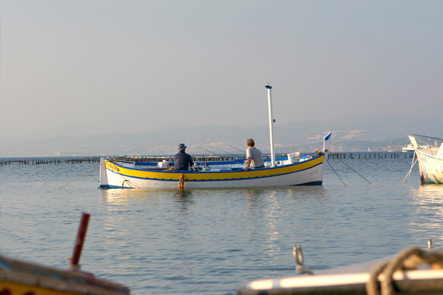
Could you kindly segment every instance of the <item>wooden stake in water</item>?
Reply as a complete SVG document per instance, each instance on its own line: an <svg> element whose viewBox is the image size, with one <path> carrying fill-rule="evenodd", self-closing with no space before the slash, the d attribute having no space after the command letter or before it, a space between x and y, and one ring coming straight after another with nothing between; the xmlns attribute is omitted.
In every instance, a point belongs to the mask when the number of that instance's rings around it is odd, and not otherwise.
<svg viewBox="0 0 443 295"><path fill-rule="evenodd" d="M70 264L69 269L72 269L79 270L80 268L79 262L87 230L90 215L86 213L82 213L82 217L80 223L76 240L74 247L73 253Z"/></svg>

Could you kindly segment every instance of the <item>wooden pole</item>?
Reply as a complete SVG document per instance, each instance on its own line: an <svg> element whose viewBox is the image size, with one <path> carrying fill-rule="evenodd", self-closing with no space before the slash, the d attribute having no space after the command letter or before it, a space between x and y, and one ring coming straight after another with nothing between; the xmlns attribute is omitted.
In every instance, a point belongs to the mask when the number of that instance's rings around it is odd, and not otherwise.
<svg viewBox="0 0 443 295"><path fill-rule="evenodd" d="M82 213L82 216L79 227L76 240L74 247L73 254L71 259L71 263L69 267L71 269L80 269L79 261L87 230L90 215L86 213Z"/></svg>

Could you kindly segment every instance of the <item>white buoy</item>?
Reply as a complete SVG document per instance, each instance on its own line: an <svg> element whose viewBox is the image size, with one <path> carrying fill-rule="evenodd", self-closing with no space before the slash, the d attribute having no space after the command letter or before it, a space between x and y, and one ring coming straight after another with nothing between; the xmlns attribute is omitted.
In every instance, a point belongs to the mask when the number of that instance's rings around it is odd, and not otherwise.
<svg viewBox="0 0 443 295"><path fill-rule="evenodd" d="M272 109L271 92L272 86L269 85L269 82L265 87L267 88L268 94L268 104L269 120L270 138L270 142L271 162L271 167L275 167L275 157L273 139L273 124L275 120L273 120L272 113Z"/></svg>

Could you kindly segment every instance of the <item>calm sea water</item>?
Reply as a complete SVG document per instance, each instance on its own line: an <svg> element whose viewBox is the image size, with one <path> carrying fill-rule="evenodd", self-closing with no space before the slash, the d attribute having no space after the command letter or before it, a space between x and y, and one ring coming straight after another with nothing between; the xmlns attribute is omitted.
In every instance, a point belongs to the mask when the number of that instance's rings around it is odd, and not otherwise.
<svg viewBox="0 0 443 295"><path fill-rule="evenodd" d="M432 239L435 246L442 246L443 185L420 185L417 166L407 184L401 183L411 165L411 160L399 152L400 158L343 159L346 163L371 182L367 182L337 159L330 159L330 163L346 184L344 185L328 165L326 171L323 186L246 189L215 189L185 190L183 194L176 190L147 191L139 190L98 190L98 169L59 190L62 186L96 167L98 163L34 165L15 164L0 166L0 252L5 255L51 266L66 268L71 255L82 211L92 214L80 262L83 270L92 272L98 277L119 282L131 288L132 294L232 294L250 280L295 275L295 263L292 253L292 245L302 244L306 266L314 271L368 261L394 254L411 245L426 247L428 239Z"/></svg>

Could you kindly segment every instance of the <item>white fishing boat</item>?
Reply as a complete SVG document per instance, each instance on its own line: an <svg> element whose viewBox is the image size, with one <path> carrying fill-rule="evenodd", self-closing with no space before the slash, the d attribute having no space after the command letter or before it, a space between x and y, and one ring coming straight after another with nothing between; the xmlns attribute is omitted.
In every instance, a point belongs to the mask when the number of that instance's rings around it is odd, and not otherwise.
<svg viewBox="0 0 443 295"><path fill-rule="evenodd" d="M278 186L311 185L322 185L326 158L326 153L318 153L311 157L302 158L298 161L291 164L289 159L285 161L279 161L281 166L268 167L257 169L250 169L244 172L243 168L235 168L240 164L224 164L219 166L215 165L209 165L210 171L201 169L185 171L168 171L164 168L155 168L136 162L120 162L110 158L102 158L100 168L100 188L106 189L115 188L167 189L177 188L180 181L182 181L185 188L189 189L200 188L230 188L253 187ZM204 164L212 164L209 161Z"/></svg>
<svg viewBox="0 0 443 295"><path fill-rule="evenodd" d="M230 188L303 185L322 185L331 134L324 136L322 152L318 150L310 156L300 156L300 152L289 153L285 159L275 159L273 136L273 125L275 121L272 116L271 93L272 86L266 85L268 93L269 122L271 155L270 161L265 161L265 167L257 169L243 170L242 162L218 163L207 162L203 164L197 162L195 169L174 171L168 168L168 163L160 162L156 168L144 163L131 161L122 161L112 158L101 158L100 171L100 188L106 189L115 188L167 189L180 188L192 189L197 188Z"/></svg>
<svg viewBox="0 0 443 295"><path fill-rule="evenodd" d="M443 184L443 139L429 136L419 135L410 135L409 138L414 148L416 158L419 164L420 179L422 184ZM426 144L419 145L418 142L423 142ZM426 139L429 142L425 142Z"/></svg>
<svg viewBox="0 0 443 295"><path fill-rule="evenodd" d="M414 148L412 144L407 145L406 147L402 147L402 152L413 152L414 150Z"/></svg>
<svg viewBox="0 0 443 295"><path fill-rule="evenodd" d="M323 295L333 294L337 295L354 294L382 295L393 294L443 294L443 248L428 250L412 247L401 251L398 255L374 261L333 269L315 272L311 272L303 265L303 261L296 257L298 276L283 278L258 280L250 282L244 287L237 291L237 295L293 294L304 295L325 294Z"/></svg>
<svg viewBox="0 0 443 295"><path fill-rule="evenodd" d="M414 147L411 143L406 146L407 147L402 147L402 152L414 152ZM429 148L429 145L427 144L423 144L418 146L420 147L418 148L422 149Z"/></svg>

